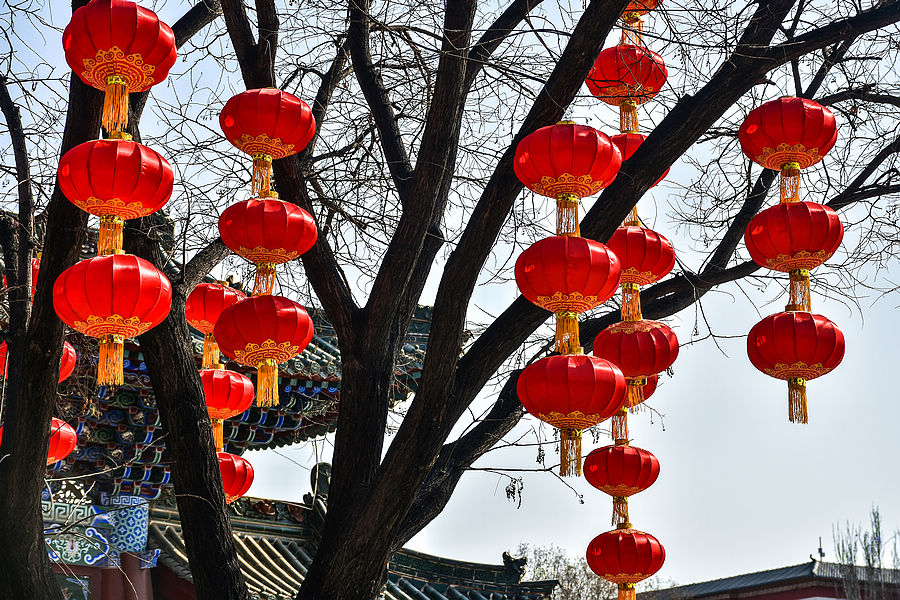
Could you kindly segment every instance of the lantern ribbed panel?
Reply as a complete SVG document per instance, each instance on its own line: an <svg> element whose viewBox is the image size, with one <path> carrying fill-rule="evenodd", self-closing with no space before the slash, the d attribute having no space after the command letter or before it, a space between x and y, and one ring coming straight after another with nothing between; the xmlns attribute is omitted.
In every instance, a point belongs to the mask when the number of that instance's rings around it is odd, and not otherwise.
<svg viewBox="0 0 900 600"><path fill-rule="evenodd" d="M231 503L241 497L248 491L252 484L254 477L254 470L250 462L239 456L219 451L217 455L226 501L227 503Z"/></svg>
<svg viewBox="0 0 900 600"><path fill-rule="evenodd" d="M657 573L665 562L665 551L663 546L653 535L633 529L618 529L598 535L591 541L587 549L586 558L589 566L600 577L617 584L635 584Z"/></svg>
<svg viewBox="0 0 900 600"><path fill-rule="evenodd" d="M658 460L651 452L633 446L620 445L597 448L585 458L583 468L585 479L594 487L612 496L629 496L649 488L658 478L660 466Z"/></svg>
<svg viewBox="0 0 900 600"><path fill-rule="evenodd" d="M668 72L662 57L648 49L628 44L621 44L601 50L586 80L586 84L593 95L603 102L617 106L627 99L637 104L641 104L653 98L662 88L666 81Z"/></svg>
<svg viewBox="0 0 900 600"><path fill-rule="evenodd" d="M246 299L246 295L240 291L225 285L213 283L202 283L197 285L187 298L185 306L185 314L187 322L193 327L204 334L212 334L216 323L223 310L242 300Z"/></svg>
<svg viewBox="0 0 900 600"><path fill-rule="evenodd" d="M61 419L52 418L50 430L50 438L48 450L47 465L49 465L64 459L69 456L77 445L77 434L73 427Z"/></svg>
<svg viewBox="0 0 900 600"><path fill-rule="evenodd" d="M221 215L218 222L218 228L224 244L235 253L254 263L270 263L279 264L295 259L310 249L316 242L318 233L313 217L306 211L294 204L274 199L251 199L229 206Z"/></svg>
<svg viewBox="0 0 900 600"><path fill-rule="evenodd" d="M250 155L259 153L268 155L276 160L302 151L312 139L316 130L316 124L310 108L306 103L289 93L280 90L267 88L247 90L230 98L221 111L219 121L225 137L238 149Z"/></svg>
<svg viewBox="0 0 900 600"><path fill-rule="evenodd" d="M826 317L806 312L783 312L768 316L754 326L748 334L747 349L750 360L757 369L777 379L801 378L812 379L825 374L837 367L843 359L845 348L844 336L838 327Z"/></svg>
<svg viewBox="0 0 900 600"><path fill-rule="evenodd" d="M677 357L679 350L678 340L671 328L658 321L643 320L635 322L620 322L606 328L595 338L593 350L594 355L607 360L620 367L625 376L630 378L647 377L664 371L672 365Z"/></svg>
<svg viewBox="0 0 900 600"><path fill-rule="evenodd" d="M242 413L251 407L254 397L254 388L250 379L244 375L233 371L222 369L201 369L200 373L209 414L212 419L226 419Z"/></svg>
<svg viewBox="0 0 900 600"><path fill-rule="evenodd" d="M769 208L756 215L747 226L744 237L747 248L753 260L761 266L778 271L786 272L796 269L812 269L822 264L830 258L841 244L844 231L840 218L834 210L822 204L802 201L780 204Z"/></svg>
<svg viewBox="0 0 900 600"><path fill-rule="evenodd" d="M837 135L835 119L830 110L811 100L800 98L787 97L768 102L752 110L739 128L739 138L742 149L747 156L765 168L780 170L785 164L794 162L802 169L819 162L835 144Z"/></svg>
<svg viewBox="0 0 900 600"><path fill-rule="evenodd" d="M619 149L622 155L622 163L626 162L634 153L641 144L646 139L645 135L638 133L629 133L627 132L611 136L611 140ZM663 174L651 187L653 187L660 183L669 173L669 168Z"/></svg>
<svg viewBox="0 0 900 600"><path fill-rule="evenodd" d="M299 304L281 296L255 296L241 301L223 310L213 331L223 353L247 366L258 366L257 360L274 359L280 363L294 357L307 346L313 335L313 324L306 310Z"/></svg>
<svg viewBox="0 0 900 600"><path fill-rule="evenodd" d="M675 263L675 256L674 249L671 243L665 236L647 228L635 226L621 226L614 232L608 244L610 250L618 257L622 267L622 283L634 283L640 285L648 285L661 279L671 271Z"/></svg>
<svg viewBox="0 0 900 600"><path fill-rule="evenodd" d="M634 13L639 16L644 15L658 8L662 4L662 0L631 0L623 11L623 14Z"/></svg>

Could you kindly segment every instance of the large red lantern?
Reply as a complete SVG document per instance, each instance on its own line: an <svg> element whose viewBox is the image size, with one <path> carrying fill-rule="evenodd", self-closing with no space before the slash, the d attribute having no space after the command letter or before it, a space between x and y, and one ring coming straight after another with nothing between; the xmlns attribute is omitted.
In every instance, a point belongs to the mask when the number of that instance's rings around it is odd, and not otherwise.
<svg viewBox="0 0 900 600"><path fill-rule="evenodd" d="M236 147L253 158L252 188L254 195L270 196L271 161L301 152L315 136L316 123L309 106L303 101L289 93L271 88L247 90L229 99L220 113L219 122L226 138Z"/></svg>
<svg viewBox="0 0 900 600"><path fill-rule="evenodd" d="M561 475L579 475L581 471L581 434L582 430L596 425L616 413L624 402L625 380L620 369L608 361L589 356L578 354L546 357L526 367L519 376L517 382L517 395L527 411L539 419L561 430Z"/></svg>
<svg viewBox="0 0 900 600"><path fill-rule="evenodd" d="M77 361L77 354L74 347L69 342L64 342L60 365L60 372L58 382L61 383L69 377L74 371ZM8 366L7 362L8 356L7 344L5 341L0 344L0 373L2 373L4 378L8 376Z"/></svg>
<svg viewBox="0 0 900 600"><path fill-rule="evenodd" d="M628 497L647 489L657 480L660 468L658 460L651 452L625 444L597 448L585 458L583 466L584 477L592 486L613 497L613 524L628 523Z"/></svg>
<svg viewBox="0 0 900 600"><path fill-rule="evenodd" d="M64 421L55 417L51 419L50 430L50 437L46 465L51 465L68 457L77 445L77 434L74 428ZM0 425L0 440L2 440L3 427Z"/></svg>
<svg viewBox="0 0 900 600"><path fill-rule="evenodd" d="M228 286L216 283L202 283L197 285L187 298L185 306L185 314L187 322L193 327L204 334L204 340L202 366L208 369L215 368L219 363L220 355L218 345L213 334L214 327L222 311L226 308L247 297L242 292Z"/></svg>
<svg viewBox="0 0 900 600"><path fill-rule="evenodd" d="M784 97L766 103L752 110L742 124L738 133L742 149L749 158L766 168L781 171L781 184L782 202L792 202L799 200L799 182L800 170L819 162L835 144L837 135L836 122L830 110L811 100L792 97Z"/></svg>
<svg viewBox="0 0 900 600"><path fill-rule="evenodd" d="M630 44L620 44L600 52L586 80L586 84L593 95L605 103L620 107L620 131L638 133L636 106L654 97L662 88L666 81L668 72L662 57L646 48Z"/></svg>
<svg viewBox="0 0 900 600"><path fill-rule="evenodd" d="M756 215L747 226L744 237L747 248L754 262L766 268L790 274L790 309L807 311L811 310L809 271L822 264L832 256L842 241L844 228L835 210L818 203L800 201L780 204L769 208Z"/></svg>
<svg viewBox="0 0 900 600"><path fill-rule="evenodd" d="M252 484L254 477L254 470L250 462L239 456L219 451L217 456L221 474L226 503L231 503L241 497L248 491Z"/></svg>
<svg viewBox="0 0 900 600"><path fill-rule="evenodd" d="M635 595L634 585L658 572L665 560L665 550L662 544L652 535L631 528L631 524L625 523L615 530L600 534L591 541L587 550L586 557L589 567L600 577L618 585L619 591L619 600L634 600Z"/></svg>
<svg viewBox="0 0 900 600"><path fill-rule="evenodd" d="M314 219L308 212L293 204L275 199L252 199L230 205L221 215L217 224L224 244L235 253L254 263L257 268L253 294L271 294L274 287L276 265L296 259L314 245L318 234Z"/></svg>
<svg viewBox="0 0 900 600"><path fill-rule="evenodd" d="M262 295L245 299L223 310L214 328L214 334L222 352L239 363L257 368L257 406L271 406L278 403L278 365L296 356L309 344L314 332L313 323L306 310L299 304L281 296Z"/></svg>
<svg viewBox="0 0 900 600"><path fill-rule="evenodd" d="M514 159L514 171L521 182L535 193L557 199L558 213L557 235L579 235L578 199L595 194L612 182L618 171L622 161L621 154L608 136L590 127L562 121L554 125L541 128L521 140L517 146Z"/></svg>
<svg viewBox="0 0 900 600"><path fill-rule="evenodd" d="M53 285L53 303L57 314L64 323L86 335L100 339L100 352L98 368L98 385L122 385L123 378L124 339L137 336L157 325L167 316L171 307L172 289L169 280L149 262L138 257L125 254L113 254L84 260L64 271Z"/></svg>
<svg viewBox="0 0 900 600"><path fill-rule="evenodd" d="M71 21L64 30L62 39L67 63L85 84L106 91L102 124L109 132L122 131L126 128L128 112L127 94L145 91L165 78L176 60L175 38L172 29L160 20L155 13L128 0L91 0L89 3L73 12Z"/></svg>
<svg viewBox="0 0 900 600"><path fill-rule="evenodd" d="M768 316L754 326L748 334L747 350L751 363L762 372L777 379L787 380L789 388L789 420L793 422L808 423L806 381L826 374L838 366L843 359L845 348L844 336L835 324L823 316L806 312L790 311Z"/></svg>
<svg viewBox="0 0 900 600"><path fill-rule="evenodd" d="M202 369L200 373L209 415L212 421L212 427L217 451L221 451L224 447L223 428L223 421L244 412L251 407L254 397L254 387L249 378L242 374L233 371L220 369Z"/></svg>
<svg viewBox="0 0 900 600"><path fill-rule="evenodd" d="M666 276L675 265L674 247L666 237L652 230L643 227L626 225L618 228L610 239L608 246L620 260L622 267L622 319L626 321L637 321L641 319L640 295L640 286L654 283Z"/></svg>
<svg viewBox="0 0 900 600"><path fill-rule="evenodd" d="M58 172L60 189L69 200L81 209L100 218L100 229L98 241L98 254L105 255L121 250L124 220L143 217L157 211L170 199L173 190L174 176L172 167L161 155L148 147L125 139L107 139L86 142L71 149L61 159Z"/></svg>
<svg viewBox="0 0 900 600"><path fill-rule="evenodd" d="M577 334L577 314L592 309L609 299L615 292L619 282L620 267L618 258L603 244L586 238L567 236L555 236L540 240L522 252L516 262L515 275L520 291L531 302L556 314L557 323L556 338L556 351L565 354L574 353L580 345Z"/></svg>

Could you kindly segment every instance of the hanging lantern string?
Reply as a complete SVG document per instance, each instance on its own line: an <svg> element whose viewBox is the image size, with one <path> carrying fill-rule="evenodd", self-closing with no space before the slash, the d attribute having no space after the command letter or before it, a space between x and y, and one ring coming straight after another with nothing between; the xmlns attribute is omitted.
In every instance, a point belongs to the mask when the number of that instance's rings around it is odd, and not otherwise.
<svg viewBox="0 0 900 600"><path fill-rule="evenodd" d="M569 428L562 428L560 439L560 456L561 460L560 469L560 476L570 476L581 477L581 460L582 430Z"/></svg>
<svg viewBox="0 0 900 600"><path fill-rule="evenodd" d="M556 312L555 351L560 354L570 355L575 354L582 354L583 350L580 344L580 337L578 317L578 313L567 311Z"/></svg>
<svg viewBox="0 0 900 600"><path fill-rule="evenodd" d="M104 128L109 134L122 131L127 127L128 119L128 92L126 79L118 75L111 75L107 77L107 85L105 93L102 117L102 124Z"/></svg>
<svg viewBox="0 0 900 600"><path fill-rule="evenodd" d="M632 98L625 98L620 104L620 133L639 133L639 128L637 110L637 102Z"/></svg>
<svg viewBox="0 0 900 600"><path fill-rule="evenodd" d="M629 437L627 419L628 412L626 407L624 405L611 419L611 436L616 445L627 445Z"/></svg>
<svg viewBox="0 0 900 600"><path fill-rule="evenodd" d="M620 44L627 45L643 46L642 33L642 20L639 12L625 12L622 16L622 20L623 24Z"/></svg>
<svg viewBox="0 0 900 600"><path fill-rule="evenodd" d="M799 163L795 162L788 162L781 167L780 187L781 203L799 202L799 193L800 175L801 171Z"/></svg>
<svg viewBox="0 0 900 600"><path fill-rule="evenodd" d="M561 236L580 237L580 233L579 212L578 207L579 197L574 194L568 193L564 193L557 197L557 236Z"/></svg>
<svg viewBox="0 0 900 600"><path fill-rule="evenodd" d="M810 274L809 269L794 269L789 272L789 303L785 308L786 311L798 311L811 312L811 297Z"/></svg>
<svg viewBox="0 0 900 600"><path fill-rule="evenodd" d="M807 394L806 392L807 379L797 377L788 379L789 399L789 421L793 423L797 423L808 424L808 419Z"/></svg>
<svg viewBox="0 0 900 600"><path fill-rule="evenodd" d="M618 525L624 523L629 522L628 497L613 496L613 506L612 525Z"/></svg>
<svg viewBox="0 0 900 600"><path fill-rule="evenodd" d="M264 153L253 154L252 185L252 192L254 196L261 197L269 197L271 190L271 174L272 156Z"/></svg>

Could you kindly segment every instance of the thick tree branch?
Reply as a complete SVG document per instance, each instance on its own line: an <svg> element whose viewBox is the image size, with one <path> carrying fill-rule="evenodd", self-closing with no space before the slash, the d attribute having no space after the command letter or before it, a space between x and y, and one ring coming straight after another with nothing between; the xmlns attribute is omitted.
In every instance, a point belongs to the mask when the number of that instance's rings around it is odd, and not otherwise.
<svg viewBox="0 0 900 600"><path fill-rule="evenodd" d="M227 257L231 252L224 244L220 237L214 240L197 253L183 266L180 281L178 285L181 291L184 295L188 295L195 286L202 281L205 276L219 263Z"/></svg>
<svg viewBox="0 0 900 600"><path fill-rule="evenodd" d="M180 48L185 44L197 33L221 15L222 9L220 0L200 0L177 21L173 24L172 28L175 35L176 48Z"/></svg>

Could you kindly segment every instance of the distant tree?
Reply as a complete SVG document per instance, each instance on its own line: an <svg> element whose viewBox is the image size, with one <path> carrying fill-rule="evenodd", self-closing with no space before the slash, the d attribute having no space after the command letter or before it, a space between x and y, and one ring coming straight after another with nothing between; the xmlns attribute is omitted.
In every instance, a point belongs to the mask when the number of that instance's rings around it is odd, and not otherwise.
<svg viewBox="0 0 900 600"><path fill-rule="evenodd" d="M886 540L883 533L880 509L876 506L871 509L869 530L865 530L858 524L845 523L843 527L834 525L833 532L836 559L841 568L841 577L844 593L847 600L896 600L896 586L900 585L900 557L897 544L900 530L896 529ZM885 557L890 552L890 563Z"/></svg>

